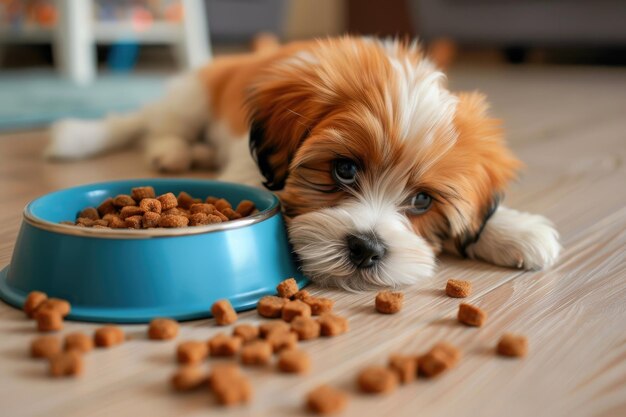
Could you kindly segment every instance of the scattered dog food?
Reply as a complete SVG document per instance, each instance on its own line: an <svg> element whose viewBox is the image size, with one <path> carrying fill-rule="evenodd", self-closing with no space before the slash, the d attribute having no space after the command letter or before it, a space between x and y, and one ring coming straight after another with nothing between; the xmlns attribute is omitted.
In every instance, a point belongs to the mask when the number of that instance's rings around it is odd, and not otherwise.
<svg viewBox="0 0 626 417"><path fill-rule="evenodd" d="M170 381L173 388L178 391L188 391L196 388L207 382L207 376L203 370L197 365L187 365L179 368L171 377Z"/></svg>
<svg viewBox="0 0 626 417"><path fill-rule="evenodd" d="M324 415L337 413L343 411L347 405L348 397L344 392L326 385L321 385L309 392L306 401L306 405L309 410L315 413Z"/></svg>
<svg viewBox="0 0 626 417"><path fill-rule="evenodd" d="M178 335L179 329L179 325L177 321L171 319L163 318L156 318L151 321L148 330L148 337L153 340L169 340L174 338Z"/></svg>
<svg viewBox="0 0 626 417"><path fill-rule="evenodd" d="M51 309L45 309L43 310L39 309L36 313L35 317L37 321L37 327L38 331L43 332L59 331L63 329L63 319L62 315L58 311Z"/></svg>
<svg viewBox="0 0 626 417"><path fill-rule="evenodd" d="M384 314L394 314L398 312L402 309L404 297L404 294L400 292L382 291L377 294L375 301L375 307L378 312Z"/></svg>
<svg viewBox="0 0 626 417"><path fill-rule="evenodd" d="M40 312L47 310L55 311L59 313L63 319L71 312L71 307L70 303L65 300L57 298L48 298L42 302L39 306L35 312L35 316Z"/></svg>
<svg viewBox="0 0 626 417"><path fill-rule="evenodd" d="M320 316L318 320L320 327L320 332L322 336L336 336L345 333L349 330L348 320L346 318L342 317L329 313L325 313Z"/></svg>
<svg viewBox="0 0 626 417"><path fill-rule="evenodd" d="M307 290L299 290L294 294L293 299L297 299L303 301L312 296L310 294Z"/></svg>
<svg viewBox="0 0 626 417"><path fill-rule="evenodd" d="M445 291L448 296L454 298L465 298L471 295L472 291L472 286L470 281L461 280L449 279L446 285Z"/></svg>
<svg viewBox="0 0 626 417"><path fill-rule="evenodd" d="M461 352L455 347L445 342L440 342L433 346L430 351L418 358L418 367L420 374L421 374L427 377L434 377L439 375L445 371L452 368L457 365L461 357Z"/></svg>
<svg viewBox="0 0 626 417"><path fill-rule="evenodd" d="M249 342L259 337L260 331L258 327L248 324L241 324L236 326L233 330L233 336L241 338L244 343Z"/></svg>
<svg viewBox="0 0 626 417"><path fill-rule="evenodd" d="M282 321L274 321L270 322L262 323L259 327L259 333L262 338L266 338L270 333L275 332L290 332L290 325Z"/></svg>
<svg viewBox="0 0 626 417"><path fill-rule="evenodd" d="M315 320L309 317L297 317L292 320L291 325L291 330L297 335L299 340L308 340L317 338L320 334L320 324Z"/></svg>
<svg viewBox="0 0 626 417"><path fill-rule="evenodd" d="M394 354L390 356L388 364L389 368L396 373L398 379L401 384L406 384L414 381L417 375L417 358L413 356L397 354Z"/></svg>
<svg viewBox="0 0 626 417"><path fill-rule="evenodd" d="M212 306L211 312L215 319L218 325L228 325L234 323L237 319L237 314L228 300L225 299L216 301Z"/></svg>
<svg viewBox="0 0 626 417"><path fill-rule="evenodd" d="M311 365L310 357L306 352L296 349L286 349L280 353L277 364L279 370L286 373L294 373L303 374L309 372Z"/></svg>
<svg viewBox="0 0 626 417"><path fill-rule="evenodd" d="M285 298L291 298L299 291L297 283L294 278L288 278L280 283L276 288L279 296Z"/></svg>
<svg viewBox="0 0 626 417"><path fill-rule="evenodd" d="M270 344L274 353L280 352L286 349L292 349L296 347L298 339L298 336L294 333L287 331L288 332L278 331L274 331L269 333L266 337L266 341Z"/></svg>
<svg viewBox="0 0 626 417"><path fill-rule="evenodd" d="M237 354L241 348L242 344L242 340L238 337L233 336L229 336L223 333L219 333L208 341L209 350L210 356L233 356Z"/></svg>
<svg viewBox="0 0 626 417"><path fill-rule="evenodd" d="M383 366L369 366L360 372L357 377L357 383L360 390L365 393L388 393L394 390L398 384L398 377L395 372Z"/></svg>
<svg viewBox="0 0 626 417"><path fill-rule="evenodd" d="M61 344L58 338L54 336L41 336L32 340L30 349L31 357L36 358L50 358L61 352Z"/></svg>
<svg viewBox="0 0 626 417"><path fill-rule="evenodd" d="M258 314L263 317L270 318L276 318L281 317L283 308L287 300L281 297L271 296L266 296L261 298L257 304L257 308Z"/></svg>
<svg viewBox="0 0 626 417"><path fill-rule="evenodd" d="M47 299L47 295L45 293L38 291L31 291L28 295L24 302L23 309L27 316L32 318L37 310L43 302Z"/></svg>
<svg viewBox="0 0 626 417"><path fill-rule="evenodd" d="M312 315L316 316L332 312L334 305L334 301L328 298L308 296L301 300L310 306Z"/></svg>
<svg viewBox="0 0 626 417"><path fill-rule="evenodd" d="M121 194L103 201L98 208L88 207L82 210L78 215L75 221L63 221L62 224L93 228L126 228L130 229L163 228L177 228L191 226L197 226L230 221L251 215L256 212L254 203L248 200L243 200L237 205L237 210L233 210L231 203L224 199L214 199L210 197L214 204L204 203L198 198L194 198L186 192L182 192L177 196L170 192L156 197L154 188L149 186L132 188L130 195Z"/></svg>
<svg viewBox="0 0 626 417"><path fill-rule="evenodd" d="M93 339L89 336L83 333L79 332L75 332L66 335L64 341L64 350L66 351L75 350L79 352L84 354L90 352L94 347L94 343Z"/></svg>
<svg viewBox="0 0 626 417"><path fill-rule="evenodd" d="M221 383L228 380L241 375L241 370L237 364L231 363L218 363L213 366L209 375L208 379L209 387L214 390L216 386Z"/></svg>
<svg viewBox="0 0 626 417"><path fill-rule="evenodd" d="M64 352L62 352L55 355L49 359L49 367L50 375L54 377L73 376L79 376L83 371L83 361L81 353L75 350Z"/></svg>
<svg viewBox="0 0 626 417"><path fill-rule="evenodd" d="M458 321L466 325L470 326L481 327L485 322L487 318L487 314L481 309L475 306L468 304L463 303L459 305L458 316Z"/></svg>
<svg viewBox="0 0 626 417"><path fill-rule="evenodd" d="M311 307L303 301L297 300L287 301L284 305L282 311L282 319L287 322L291 322L294 318L299 317L311 317Z"/></svg>
<svg viewBox="0 0 626 417"><path fill-rule="evenodd" d="M256 340L247 344L241 349L241 353L240 357L243 364L248 365L265 365L270 361L272 353L272 348L271 344L266 341L262 340Z"/></svg>
<svg viewBox="0 0 626 417"><path fill-rule="evenodd" d="M186 341L179 344L177 348L176 354L178 362L184 364L195 364L200 362L204 360L208 355L209 351L209 347L207 343L199 341Z"/></svg>
<svg viewBox="0 0 626 417"><path fill-rule="evenodd" d="M508 333L503 334L498 343L496 349L498 354L503 356L512 357L525 357L528 352L528 342L526 337L522 335L519 335Z"/></svg>
<svg viewBox="0 0 626 417"><path fill-rule="evenodd" d="M240 374L238 375L229 375L222 377L217 377L212 385L213 390L219 403L226 406L231 406L250 402L252 398L253 393L251 384L248 378Z"/></svg>
<svg viewBox="0 0 626 417"><path fill-rule="evenodd" d="M123 343L125 339L125 335L122 329L116 326L111 325L98 328L95 332L94 337L95 345L99 347L103 347L107 348Z"/></svg>

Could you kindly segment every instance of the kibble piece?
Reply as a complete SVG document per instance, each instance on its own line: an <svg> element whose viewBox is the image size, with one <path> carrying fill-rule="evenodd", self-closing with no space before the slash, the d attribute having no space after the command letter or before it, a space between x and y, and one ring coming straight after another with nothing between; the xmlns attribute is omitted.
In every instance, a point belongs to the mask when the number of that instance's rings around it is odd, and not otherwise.
<svg viewBox="0 0 626 417"><path fill-rule="evenodd" d="M131 196L135 201L139 202L144 199L151 199L155 198L155 191L153 187L149 186L146 186L142 187L136 187L131 189Z"/></svg>
<svg viewBox="0 0 626 417"><path fill-rule="evenodd" d="M375 301L375 307L378 312L384 314L394 314L398 312L402 309L404 298L404 294L400 292L382 291L377 294Z"/></svg>
<svg viewBox="0 0 626 417"><path fill-rule="evenodd" d="M161 216L159 222L159 227L170 228L174 228L183 227L188 226L189 220L186 216L166 214Z"/></svg>
<svg viewBox="0 0 626 417"><path fill-rule="evenodd" d="M475 306L463 303L459 305L458 316L458 321L466 325L470 326L481 327L487 319L487 314L481 309Z"/></svg>
<svg viewBox="0 0 626 417"><path fill-rule="evenodd" d="M269 342L272 347L273 352L277 353L282 351L286 349L294 349L297 345L298 337L295 333L289 332L273 331L268 334L266 338L267 342Z"/></svg>
<svg viewBox="0 0 626 417"><path fill-rule="evenodd" d="M216 201L217 203L218 198L214 196L209 196L205 199L205 203L214 205L215 203Z"/></svg>
<svg viewBox="0 0 626 417"><path fill-rule="evenodd" d="M452 368L457 365L461 357L461 352L455 347L445 342L441 342L433 346L430 351L418 358L418 367L420 374L421 374L427 377L434 377L439 375L445 371Z"/></svg>
<svg viewBox="0 0 626 417"><path fill-rule="evenodd" d="M154 212L160 214L162 210L162 205L160 201L154 198L145 198L140 201L139 206L144 212Z"/></svg>
<svg viewBox="0 0 626 417"><path fill-rule="evenodd" d="M196 388L204 384L207 380L207 376L200 366L193 365L188 365L179 368L172 376L170 381L173 388L178 391L188 391Z"/></svg>
<svg viewBox="0 0 626 417"><path fill-rule="evenodd" d="M113 199L113 203L116 207L135 206L137 205L136 201L129 195L126 195L122 194L117 196Z"/></svg>
<svg viewBox="0 0 626 417"><path fill-rule="evenodd" d="M76 221L76 225L78 226L85 227L91 227L94 225L95 221L93 220L92 219L79 217Z"/></svg>
<svg viewBox="0 0 626 417"><path fill-rule="evenodd" d="M287 301L283 307L282 312L282 319L287 322L291 322L295 317L311 317L311 307L303 301L297 300L292 301Z"/></svg>
<svg viewBox="0 0 626 417"><path fill-rule="evenodd" d="M240 357L243 364L248 365L264 365L268 363L271 357L272 353L272 348L271 344L266 341L262 340L256 340L247 344L241 349L241 353Z"/></svg>
<svg viewBox="0 0 626 417"><path fill-rule="evenodd" d="M222 222L225 222L229 221L229 218L227 217L219 211L216 211L212 214L214 215L218 217L219 217Z"/></svg>
<svg viewBox="0 0 626 417"><path fill-rule="evenodd" d="M162 206L162 211L165 211L174 208L178 206L178 201L176 197L173 193L166 193L156 198L160 201L160 202Z"/></svg>
<svg viewBox="0 0 626 417"><path fill-rule="evenodd" d="M277 287L277 292L280 297L289 298L293 297L298 291L298 286L296 280L293 278L288 278L280 283Z"/></svg>
<svg viewBox="0 0 626 417"><path fill-rule="evenodd" d="M85 334L80 332L76 332L65 335L64 343L64 351L76 350L82 353L86 353L91 351L94 347L94 342L92 338Z"/></svg>
<svg viewBox="0 0 626 417"><path fill-rule="evenodd" d="M346 318L342 317L329 313L325 313L320 316L318 320L320 327L320 332L322 336L336 336L345 333L349 330L348 320Z"/></svg>
<svg viewBox="0 0 626 417"><path fill-rule="evenodd" d="M43 310L39 309L36 314L37 325L37 329L41 332L58 331L63 329L63 317L58 311L50 309Z"/></svg>
<svg viewBox="0 0 626 417"><path fill-rule="evenodd" d="M198 226L219 223L223 222L222 221L219 216L211 214L200 213L196 213L189 216L189 226Z"/></svg>
<svg viewBox="0 0 626 417"><path fill-rule="evenodd" d="M204 360L208 355L208 344L200 341L185 341L178 345L176 354L177 356L177 362L185 364L191 364L198 363Z"/></svg>
<svg viewBox="0 0 626 417"><path fill-rule="evenodd" d="M240 324L233 329L233 336L241 338L244 343L249 342L259 337L259 328L255 326L248 324Z"/></svg>
<svg viewBox="0 0 626 417"><path fill-rule="evenodd" d="M132 216L137 216L137 215L141 216L144 214L145 210L140 207L136 206L126 206L126 207L121 208L119 216L124 220Z"/></svg>
<svg viewBox="0 0 626 417"><path fill-rule="evenodd" d="M398 379L401 384L406 384L411 382L416 379L417 371L417 358L413 356L397 354L394 354L390 356L388 365L390 369L396 373Z"/></svg>
<svg viewBox="0 0 626 417"><path fill-rule="evenodd" d="M123 330L119 327L110 325L99 328L95 331L94 337L95 345L99 347L109 347L120 344L124 342L125 336Z"/></svg>
<svg viewBox="0 0 626 417"><path fill-rule="evenodd" d="M58 312L62 317L66 317L71 311L71 306L69 302L65 300L57 298L47 298L44 302L40 304L38 308L35 312L35 315L42 311L47 310L52 310Z"/></svg>
<svg viewBox="0 0 626 417"><path fill-rule="evenodd" d="M242 218L242 216L231 208L226 207L220 212L230 220L236 220Z"/></svg>
<svg viewBox="0 0 626 417"><path fill-rule="evenodd" d="M124 218L123 220L120 216L113 214L108 214L104 216L104 219L108 221L108 226L115 229L122 228L126 228L126 224Z"/></svg>
<svg viewBox="0 0 626 417"><path fill-rule="evenodd" d="M141 215L138 215L134 216L126 217L125 222L127 228L135 229L139 229L142 228L143 216Z"/></svg>
<svg viewBox="0 0 626 417"><path fill-rule="evenodd" d="M154 228L158 227L160 221L161 215L157 213L153 212L147 212L143 214L142 219L142 227L145 228Z"/></svg>
<svg viewBox="0 0 626 417"><path fill-rule="evenodd" d="M99 219L94 221L93 226L95 228L101 228L105 227L108 228L108 221L103 219Z"/></svg>
<svg viewBox="0 0 626 417"><path fill-rule="evenodd" d="M310 296L303 299L303 301L310 306L312 315L321 315L325 313L331 313L334 306L334 301L328 298L318 297L310 297ZM293 297L297 299L297 297Z"/></svg>
<svg viewBox="0 0 626 417"><path fill-rule="evenodd" d="M262 338L266 338L270 333L277 332L281 332L285 333L290 331L290 325L282 321L273 321L264 323L259 326L259 333Z"/></svg>
<svg viewBox="0 0 626 417"><path fill-rule="evenodd" d="M193 204L190 208L190 213L193 214L201 213L206 214L213 214L216 210L215 206L211 204L204 203L201 203L197 204Z"/></svg>
<svg viewBox="0 0 626 417"><path fill-rule="evenodd" d="M151 321L148 330L148 337L153 340L169 340L174 338L178 335L179 329L179 325L177 321L171 319L163 318L156 318Z"/></svg>
<svg viewBox="0 0 626 417"><path fill-rule="evenodd" d="M237 376L230 377L226 380L222 381L218 379L218 382L214 384L213 390L219 403L226 406L231 406L244 403L248 403L252 398L252 387L250 381L243 375L239 375Z"/></svg>
<svg viewBox="0 0 626 417"><path fill-rule="evenodd" d="M242 200L237 206L236 210L235 211L244 217L250 215L255 208L255 203L249 200Z"/></svg>
<svg viewBox="0 0 626 417"><path fill-rule="evenodd" d="M311 365L310 357L306 352L296 349L286 349L281 352L279 356L277 365L279 370L283 372L303 374L309 372Z"/></svg>
<svg viewBox="0 0 626 417"><path fill-rule="evenodd" d="M348 396L344 392L326 385L321 385L308 393L306 401L306 405L309 410L317 414L322 414L324 415L337 413L343 411L347 404Z"/></svg>
<svg viewBox="0 0 626 417"><path fill-rule="evenodd" d="M41 336L32 340L30 353L32 358L50 358L61 352L61 344L58 338L54 336Z"/></svg>
<svg viewBox="0 0 626 417"><path fill-rule="evenodd" d="M33 291L29 293L24 302L23 307L24 312L26 313L28 317L34 317L34 314L37 310L47 298L47 296L45 293L38 291Z"/></svg>
<svg viewBox="0 0 626 417"><path fill-rule="evenodd" d="M62 352L57 354L49 359L50 370L50 374L54 377L73 376L77 376L81 374L83 370L83 361L81 353L75 350L70 350L72 351Z"/></svg>
<svg viewBox="0 0 626 417"><path fill-rule="evenodd" d="M464 298L470 296L472 291L471 281L448 279L446 286L445 291L448 296L454 298Z"/></svg>
<svg viewBox="0 0 626 417"><path fill-rule="evenodd" d="M496 349L498 354L509 357L523 357L527 355L528 351L528 342L526 337L522 335L510 334L511 333L506 333L502 335L499 341Z"/></svg>
<svg viewBox="0 0 626 417"><path fill-rule="evenodd" d="M296 317L291 323L291 330L297 335L299 340L308 340L317 338L320 334L320 324L315 320L309 317Z"/></svg>
<svg viewBox="0 0 626 417"><path fill-rule="evenodd" d="M274 318L281 317L283 308L286 302L284 298L273 296L265 296L258 301L257 308L258 314L264 317L270 318Z"/></svg>
<svg viewBox="0 0 626 417"><path fill-rule="evenodd" d="M359 372L357 379L357 383L361 391L365 393L388 393L394 390L398 384L398 377L394 371L382 366L370 366Z"/></svg>
<svg viewBox="0 0 626 417"><path fill-rule="evenodd" d="M237 319L237 313L233 308L230 302L226 299L216 301L211 308L211 312L216 321L216 325L228 325L234 323Z"/></svg>
<svg viewBox="0 0 626 417"><path fill-rule="evenodd" d="M108 214L112 214L116 212L117 210L113 202L113 198L108 198L98 206L97 210L100 216L103 217Z"/></svg>
<svg viewBox="0 0 626 417"><path fill-rule="evenodd" d="M218 363L213 366L210 373L208 377L208 382L211 389L216 389L220 384L224 383L228 383L228 381L241 375L241 371L238 365L234 363Z"/></svg>
<svg viewBox="0 0 626 417"><path fill-rule="evenodd" d="M221 198L219 199L213 203L217 210L221 212L223 212L223 210L227 208L231 208L232 210L232 205L225 199Z"/></svg>
<svg viewBox="0 0 626 417"><path fill-rule="evenodd" d="M310 294L307 290L299 290L293 295L293 299L296 299L301 300L306 302L306 299L312 296ZM310 304L309 304L310 306L312 305Z"/></svg>
<svg viewBox="0 0 626 417"><path fill-rule="evenodd" d="M213 356L234 356L240 350L242 345L242 341L240 338L233 336L229 336L223 333L219 333L210 339L208 343L210 355Z"/></svg>
<svg viewBox="0 0 626 417"><path fill-rule="evenodd" d="M201 199L200 201L196 201L192 196L187 193L183 191L184 192L180 192L178 196L177 195L178 204L181 208L188 209L190 208L192 204L197 203L201 203Z"/></svg>
<svg viewBox="0 0 626 417"><path fill-rule="evenodd" d="M81 211L78 217L83 218L88 218L92 220L98 220L100 219L100 215L97 209L93 207L87 207Z"/></svg>

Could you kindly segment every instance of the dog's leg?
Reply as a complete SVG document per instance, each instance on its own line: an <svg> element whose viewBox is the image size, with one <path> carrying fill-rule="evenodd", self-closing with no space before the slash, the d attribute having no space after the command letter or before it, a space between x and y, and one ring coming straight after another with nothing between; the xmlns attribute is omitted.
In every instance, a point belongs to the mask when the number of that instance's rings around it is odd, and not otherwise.
<svg viewBox="0 0 626 417"><path fill-rule="evenodd" d="M466 252L469 257L483 260L501 266L529 269L540 269L549 267L556 261L561 249L558 232L554 228L548 219L542 216L518 211L504 207L499 207L486 224L477 241L466 248Z"/></svg>

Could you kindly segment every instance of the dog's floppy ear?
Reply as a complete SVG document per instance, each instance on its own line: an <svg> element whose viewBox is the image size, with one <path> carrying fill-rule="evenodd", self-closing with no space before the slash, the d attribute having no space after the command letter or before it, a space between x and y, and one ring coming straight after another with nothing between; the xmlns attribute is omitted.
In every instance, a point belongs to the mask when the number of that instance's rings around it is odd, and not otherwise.
<svg viewBox="0 0 626 417"><path fill-rule="evenodd" d="M272 69L250 91L247 102L250 129L249 142L250 150L262 174L266 179L265 186L272 190L279 190L283 188L289 172L289 167L299 146L304 142L315 125L323 116L322 112L328 109L319 97L315 97L316 91L313 87L317 79L316 74L309 68L297 65L282 65Z"/></svg>
<svg viewBox="0 0 626 417"><path fill-rule="evenodd" d="M504 142L503 134L500 121L489 116L487 103L484 96L478 92L460 94L454 121L458 136L455 148L459 158L458 166L463 166L463 191L464 197L468 203L463 210L463 214L465 226L452 236L456 248L461 255L465 255L465 249L480 238L481 233L498 206L503 197L505 188L510 180L514 178L522 163L515 158Z"/></svg>

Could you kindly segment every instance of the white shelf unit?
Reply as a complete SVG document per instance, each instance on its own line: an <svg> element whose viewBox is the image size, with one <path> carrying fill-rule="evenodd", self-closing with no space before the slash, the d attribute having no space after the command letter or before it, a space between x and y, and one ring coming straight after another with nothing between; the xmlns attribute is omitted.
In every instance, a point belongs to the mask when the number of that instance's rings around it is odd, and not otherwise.
<svg viewBox="0 0 626 417"><path fill-rule="evenodd" d="M158 21L154 22L144 30L137 30L128 22L110 22L94 21L92 9L93 5L92 0L55 0L59 18L55 27L49 29L32 26L25 26L18 29L10 28L0 28L0 43L17 43L50 42L53 46L56 67L61 74L79 84L90 83L96 76L95 44L110 44L122 41L132 41L141 44L161 44L170 45L178 50L182 68L195 68L207 62L211 57L211 52L204 0L181 0L184 8L183 18L180 24Z"/></svg>

